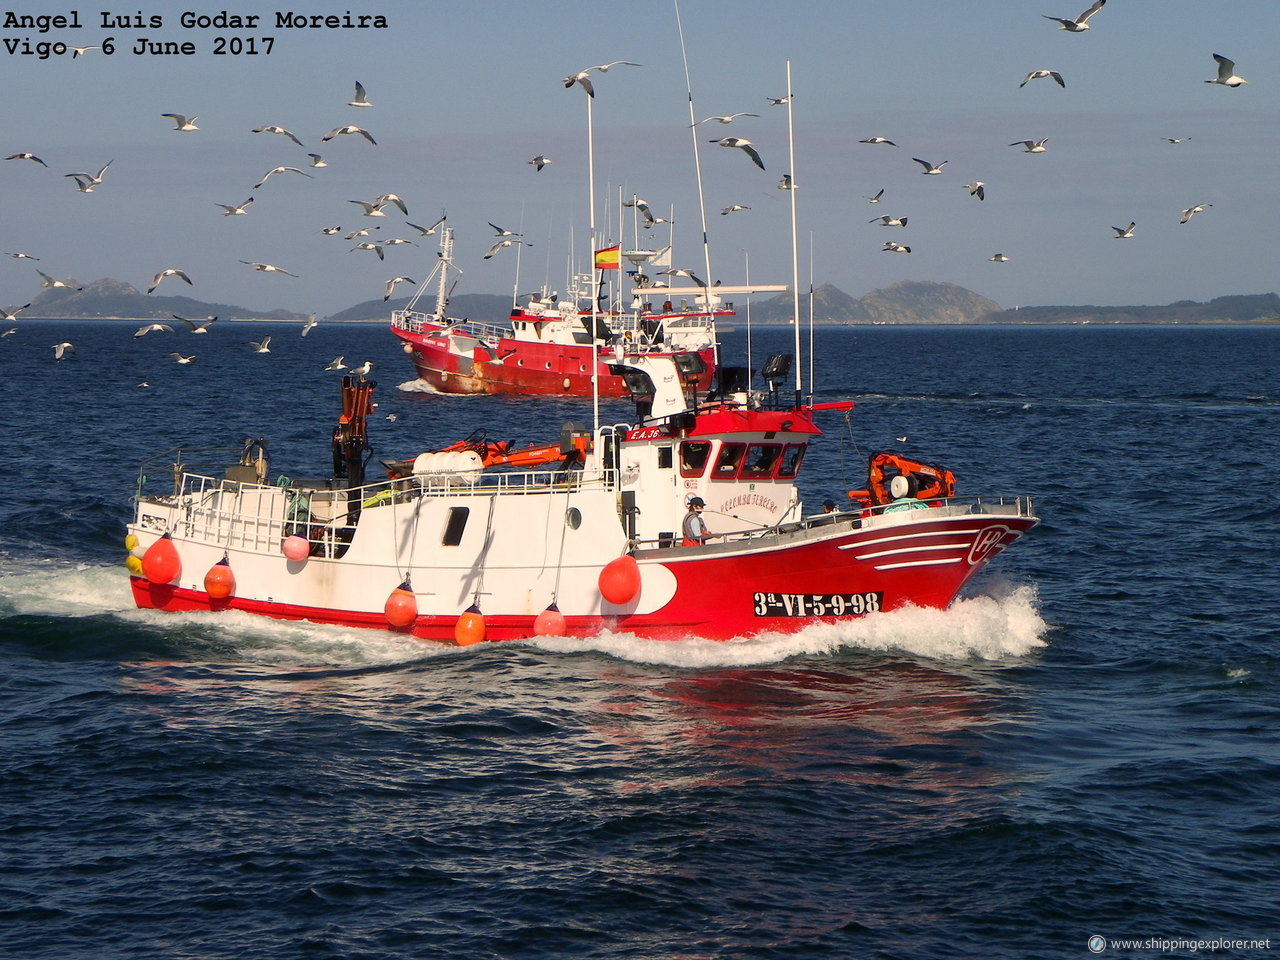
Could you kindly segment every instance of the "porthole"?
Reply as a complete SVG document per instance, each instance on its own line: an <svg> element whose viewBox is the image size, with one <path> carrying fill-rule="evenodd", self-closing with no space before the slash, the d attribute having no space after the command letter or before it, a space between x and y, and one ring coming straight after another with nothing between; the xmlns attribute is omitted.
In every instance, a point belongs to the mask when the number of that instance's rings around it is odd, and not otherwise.
<svg viewBox="0 0 1280 960"><path fill-rule="evenodd" d="M575 507L571 507L566 511L565 518L565 523L570 529L577 530L581 526L582 520L581 511Z"/></svg>

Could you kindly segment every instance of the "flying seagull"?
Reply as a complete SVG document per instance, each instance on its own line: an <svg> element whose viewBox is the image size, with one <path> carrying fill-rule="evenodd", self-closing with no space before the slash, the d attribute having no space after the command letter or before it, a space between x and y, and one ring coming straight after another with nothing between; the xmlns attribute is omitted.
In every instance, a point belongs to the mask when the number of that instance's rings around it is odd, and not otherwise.
<svg viewBox="0 0 1280 960"><path fill-rule="evenodd" d="M151 284L147 291L148 294L152 293L163 279L170 276L175 276L184 281L189 285L193 283L184 272L175 268L166 268L155 275Z"/></svg>
<svg viewBox="0 0 1280 960"><path fill-rule="evenodd" d="M763 171L765 167L753 143L747 139L735 137L725 137L725 138L709 141L722 147L735 148L740 149L749 156L754 163Z"/></svg>
<svg viewBox="0 0 1280 960"><path fill-rule="evenodd" d="M674 277L685 277L691 280L698 286L707 287L706 283L695 275L692 269L686 268L673 268L659 271L659 274Z"/></svg>
<svg viewBox="0 0 1280 960"><path fill-rule="evenodd" d="M3 159L8 160L12 160L23 159L35 162L47 167L47 163L33 153L27 152L11 154Z"/></svg>
<svg viewBox="0 0 1280 960"><path fill-rule="evenodd" d="M320 232L324 235L329 236L338 234L341 230L341 226L330 226L322 229Z"/></svg>
<svg viewBox="0 0 1280 960"><path fill-rule="evenodd" d="M85 46L72 46L73 55L72 58L73 60L78 57L83 55L88 51L101 49L101 45L89 45Z"/></svg>
<svg viewBox="0 0 1280 960"><path fill-rule="evenodd" d="M1191 139L1190 137L1170 138L1165 137L1165 140L1171 144L1176 144L1180 143L1185 142Z"/></svg>
<svg viewBox="0 0 1280 960"><path fill-rule="evenodd" d="M868 223L879 223L884 226L904 227L907 225L908 217L895 217L888 215L869 220Z"/></svg>
<svg viewBox="0 0 1280 960"><path fill-rule="evenodd" d="M266 273L281 273L291 277L298 277L283 268L267 263L246 261L241 260L240 262L253 267L255 270Z"/></svg>
<svg viewBox="0 0 1280 960"><path fill-rule="evenodd" d="M313 168L320 168L327 167L328 163L322 159L322 155L315 153L308 153L307 155L312 161L310 165Z"/></svg>
<svg viewBox="0 0 1280 960"><path fill-rule="evenodd" d="M985 182L981 181L975 181L962 186L969 190L970 196L976 196L980 201L985 199Z"/></svg>
<svg viewBox="0 0 1280 960"><path fill-rule="evenodd" d="M392 295L396 285L400 283L417 283L412 278L405 276L398 276L391 279L386 282L386 291L384 297L384 302L388 301Z"/></svg>
<svg viewBox="0 0 1280 960"><path fill-rule="evenodd" d="M65 341L52 345L56 361L61 361L67 354L75 351L74 345L68 341Z"/></svg>
<svg viewBox="0 0 1280 960"><path fill-rule="evenodd" d="M1084 32L1091 28L1087 21L1105 5L1106 0L1097 0L1092 6L1073 20L1043 15L1045 19L1050 19L1059 23L1062 29L1074 33Z"/></svg>
<svg viewBox="0 0 1280 960"><path fill-rule="evenodd" d="M285 166L281 165L273 168L265 173L259 181L254 185L253 189L259 188L272 176L279 173L292 172L314 179L313 175L309 174L294 166Z"/></svg>
<svg viewBox="0 0 1280 960"><path fill-rule="evenodd" d="M990 261L995 262L1007 262L1010 258L1006 255L1002 253L997 253L987 259Z"/></svg>
<svg viewBox="0 0 1280 960"><path fill-rule="evenodd" d="M152 323L139 327L133 335L134 339L140 338L151 332L174 332L171 325L163 323Z"/></svg>
<svg viewBox="0 0 1280 960"><path fill-rule="evenodd" d="M734 204L725 208L720 211L721 215L727 215L734 212L752 209L748 206L739 204Z"/></svg>
<svg viewBox="0 0 1280 960"><path fill-rule="evenodd" d="M72 287L64 281L58 280L47 274L37 269L37 273L42 277L41 287L50 289L59 288L64 288L78 291L84 289L81 287Z"/></svg>
<svg viewBox="0 0 1280 960"><path fill-rule="evenodd" d="M38 261L40 259L32 256L24 252L14 252L5 254L15 259L29 259Z"/></svg>
<svg viewBox="0 0 1280 960"><path fill-rule="evenodd" d="M910 253L912 248L893 241L887 241L880 252Z"/></svg>
<svg viewBox="0 0 1280 960"><path fill-rule="evenodd" d="M244 344L252 347L254 352L259 353L264 353L271 352L269 346L271 336L266 336L260 341L249 341Z"/></svg>
<svg viewBox="0 0 1280 960"><path fill-rule="evenodd" d="M174 130L182 132L195 131L201 129L195 124L196 116L188 117L184 115L175 113L166 113L161 116L174 120L175 126Z"/></svg>
<svg viewBox="0 0 1280 960"><path fill-rule="evenodd" d="M622 206L633 208L645 218L645 227L651 227L655 221L655 218L648 203L644 200L634 196L631 200L623 202Z"/></svg>
<svg viewBox="0 0 1280 960"><path fill-rule="evenodd" d="M1060 86L1065 88L1065 83L1060 73L1047 69L1041 69L1033 71L1026 75L1023 81L1019 84L1020 88L1025 86L1030 80L1050 77L1057 82Z"/></svg>
<svg viewBox="0 0 1280 960"><path fill-rule="evenodd" d="M529 164L535 166L535 172L539 172L547 165L553 163L552 159L540 154L526 162Z"/></svg>
<svg viewBox="0 0 1280 960"><path fill-rule="evenodd" d="M257 133L272 133L286 137L299 146L303 146L302 142L292 133L281 126L269 124L255 128L250 132Z"/></svg>
<svg viewBox="0 0 1280 960"><path fill-rule="evenodd" d="M1017 141L1009 144L1009 146L1024 146L1024 152L1031 153L1042 153L1047 151L1046 145L1048 137L1038 140L1029 140Z"/></svg>
<svg viewBox="0 0 1280 960"><path fill-rule="evenodd" d="M1116 238L1133 238L1136 222L1131 222L1127 228L1113 227L1112 228L1116 233Z"/></svg>
<svg viewBox="0 0 1280 960"><path fill-rule="evenodd" d="M356 244L349 252L353 252L357 250L368 250L376 254L381 261L386 257L380 243L367 241Z"/></svg>
<svg viewBox="0 0 1280 960"><path fill-rule="evenodd" d="M1196 213L1202 212L1207 208L1213 205L1209 203L1199 203L1183 211L1179 222L1183 224L1187 223Z"/></svg>
<svg viewBox="0 0 1280 960"><path fill-rule="evenodd" d="M791 99L791 95L790 95L779 98L767 97L766 99L768 103L775 106L787 104Z"/></svg>
<svg viewBox="0 0 1280 960"><path fill-rule="evenodd" d="M1203 81L1212 84L1217 84L1235 88L1249 82L1245 79L1234 74L1235 62L1214 53L1213 58L1218 64L1218 76L1214 79Z"/></svg>
<svg viewBox="0 0 1280 960"><path fill-rule="evenodd" d="M30 302L21 306L15 308L8 312L0 307L0 320L5 321L13 321L17 319L18 313L30 307Z"/></svg>
<svg viewBox="0 0 1280 960"><path fill-rule="evenodd" d="M365 89L361 83L356 82L354 98L346 105L356 107L372 107L373 105L367 98Z"/></svg>
<svg viewBox="0 0 1280 960"><path fill-rule="evenodd" d="M532 245L526 244L523 240L513 236L508 236L492 245L488 252L484 255L483 259L489 259L504 247L514 244L519 244Z"/></svg>
<svg viewBox="0 0 1280 960"><path fill-rule="evenodd" d="M344 356L338 356L325 367L325 371L338 371L346 369L348 368L342 361L344 360Z"/></svg>
<svg viewBox="0 0 1280 960"><path fill-rule="evenodd" d="M406 225L414 229L419 231L421 235L426 236L435 234L440 225L444 223L446 216L442 215L431 227L425 228L407 221Z"/></svg>
<svg viewBox="0 0 1280 960"><path fill-rule="evenodd" d="M796 188L793 180L791 174L785 173L777 185L777 189L782 190L792 190Z"/></svg>
<svg viewBox="0 0 1280 960"><path fill-rule="evenodd" d="M358 134L362 136L372 144L376 145L376 141L368 131L360 127L353 125L347 125L333 129L322 137L322 141L328 141L339 135L343 135Z"/></svg>
<svg viewBox="0 0 1280 960"><path fill-rule="evenodd" d="M303 324L300 331L300 336L305 337L319 322L315 314L311 314Z"/></svg>
<svg viewBox="0 0 1280 960"><path fill-rule="evenodd" d="M500 227L488 221L489 226L494 229L496 235L502 237L522 237L522 234ZM624 204L624 206L629 204Z"/></svg>
<svg viewBox="0 0 1280 960"><path fill-rule="evenodd" d="M69 177L76 178L78 183L82 180L86 182L90 188L99 184L103 181L104 174L107 169L114 161L112 160L99 169L98 173L95 175L83 172L65 174L64 176ZM82 186L82 192L92 192L91 189L86 190Z"/></svg>
<svg viewBox="0 0 1280 960"><path fill-rule="evenodd" d="M185 365L192 363L196 359L196 355L185 356L180 353L174 352L169 354L178 364Z"/></svg>
<svg viewBox="0 0 1280 960"><path fill-rule="evenodd" d="M886 138L878 136L873 136L868 138L859 140L858 143L871 144L880 144L892 146L897 146L897 144Z"/></svg>
<svg viewBox="0 0 1280 960"><path fill-rule="evenodd" d="M223 216L240 215L247 215L247 206L253 202L255 198L251 197L239 205L228 205L215 202L215 205L221 207L224 212Z"/></svg>
<svg viewBox="0 0 1280 960"><path fill-rule="evenodd" d="M713 121L722 124L729 124L739 117L758 117L759 115L753 113L743 112L738 112L728 115L718 116L710 116L699 121L694 125Z"/></svg>
<svg viewBox="0 0 1280 960"><path fill-rule="evenodd" d="M594 90L589 77L589 72L593 70L604 74L613 66L620 65L641 66L640 64L623 60L618 60L602 64L590 66L566 77L563 81L565 88L570 88L576 83L582 86L588 96L594 98Z"/></svg>
<svg viewBox="0 0 1280 960"><path fill-rule="evenodd" d="M189 327L192 334L206 334L210 325L217 321L217 316L211 317L203 321L193 321L175 314L170 314L176 319L184 323Z"/></svg>
<svg viewBox="0 0 1280 960"><path fill-rule="evenodd" d="M603 64L586 67L586 70L594 70L603 73L607 72L612 66L620 65L641 66L640 64L629 61L621 60L616 60Z"/></svg>
<svg viewBox="0 0 1280 960"><path fill-rule="evenodd" d="M880 202L884 192L884 188L881 188L873 197L863 197L870 203L878 203Z"/></svg>
<svg viewBox="0 0 1280 960"><path fill-rule="evenodd" d="M925 169L921 172L925 175L936 175L942 173L942 167L946 165L949 161L945 160L938 164L934 165L927 161L917 158L913 158L914 161L921 164Z"/></svg>

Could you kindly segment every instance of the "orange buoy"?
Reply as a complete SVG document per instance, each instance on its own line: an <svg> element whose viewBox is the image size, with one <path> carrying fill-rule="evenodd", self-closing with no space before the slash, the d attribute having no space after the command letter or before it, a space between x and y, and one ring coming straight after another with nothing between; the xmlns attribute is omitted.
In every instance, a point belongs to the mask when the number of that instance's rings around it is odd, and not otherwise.
<svg viewBox="0 0 1280 960"><path fill-rule="evenodd" d="M384 605L384 614L390 625L397 628L404 628L410 626L417 620L418 610L416 597L412 589L408 578L402 584L390 593Z"/></svg>
<svg viewBox="0 0 1280 960"><path fill-rule="evenodd" d="M228 558L224 553L224 557L209 569L204 578L204 590L212 600L220 600L225 599L234 593L236 584L234 574L230 566Z"/></svg>
<svg viewBox="0 0 1280 960"><path fill-rule="evenodd" d="M149 581L156 584L168 584L177 579L181 572L181 560L170 534L166 533L148 548L142 558L142 572Z"/></svg>
<svg viewBox="0 0 1280 960"><path fill-rule="evenodd" d="M566 628L566 620L564 616L559 610L557 605L553 602L534 619L534 633L538 636L563 636Z"/></svg>
<svg viewBox="0 0 1280 960"><path fill-rule="evenodd" d="M614 559L602 569L598 579L599 590L604 599L613 605L624 605L633 600L640 590L641 579L637 561L632 555L627 554Z"/></svg>
<svg viewBox="0 0 1280 960"><path fill-rule="evenodd" d="M485 620L477 605L473 605L460 615L455 626L455 643L460 646L470 646L484 641L486 630Z"/></svg>
<svg viewBox="0 0 1280 960"><path fill-rule="evenodd" d="M281 550L288 560L295 562L304 561L310 554L310 543L306 538L295 534L285 538L281 544Z"/></svg>

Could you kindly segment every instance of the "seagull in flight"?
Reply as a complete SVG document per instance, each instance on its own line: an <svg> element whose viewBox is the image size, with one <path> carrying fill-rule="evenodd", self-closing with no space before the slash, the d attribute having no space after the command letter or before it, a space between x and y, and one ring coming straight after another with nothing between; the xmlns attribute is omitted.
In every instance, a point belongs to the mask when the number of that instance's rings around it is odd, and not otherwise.
<svg viewBox="0 0 1280 960"><path fill-rule="evenodd" d="M367 98L366 91L361 83L356 82L354 98L346 105L356 107L372 107L373 105Z"/></svg>
<svg viewBox="0 0 1280 960"><path fill-rule="evenodd" d="M1006 255L1002 253L997 253L987 259L990 261L995 262L1006 262L1011 259Z"/></svg>
<svg viewBox="0 0 1280 960"><path fill-rule="evenodd" d="M495 232L495 236L506 237L522 237L523 235L507 229L502 228L490 222L488 224Z"/></svg>
<svg viewBox="0 0 1280 960"><path fill-rule="evenodd" d="M929 162L919 158L913 158L914 161L921 164L924 168L922 175L936 175L942 173L942 167L947 164L950 160L945 160L935 166Z"/></svg>
<svg viewBox="0 0 1280 960"><path fill-rule="evenodd" d="M1217 54L1213 54L1213 58L1218 64L1218 76L1214 79L1203 81L1212 84L1217 84L1235 88L1249 82L1234 74L1235 62Z"/></svg>
<svg viewBox="0 0 1280 960"><path fill-rule="evenodd" d="M84 289L81 287L72 287L64 281L58 280L47 274L37 269L37 272L42 279L41 286L48 289L63 288L78 291Z"/></svg>
<svg viewBox="0 0 1280 960"><path fill-rule="evenodd" d="M1103 8L1107 0L1098 0L1087 10L1074 19L1061 18L1041 15L1045 18L1058 22L1063 30L1074 33L1084 32L1092 28L1087 20Z"/></svg>
<svg viewBox="0 0 1280 960"><path fill-rule="evenodd" d="M322 141L328 141L334 138L335 136L357 134L361 135L373 145L377 145L376 141L368 131L360 127L353 125L346 125L333 129L322 137Z"/></svg>
<svg viewBox="0 0 1280 960"><path fill-rule="evenodd" d="M612 66L620 65L641 66L640 64L629 61L621 60L616 60L603 64L587 67L586 70L594 70L603 73L607 72Z"/></svg>
<svg viewBox="0 0 1280 960"><path fill-rule="evenodd" d="M871 144L880 144L892 146L897 146L897 144L886 138L878 136L873 136L868 138L859 140L858 143Z"/></svg>
<svg viewBox="0 0 1280 960"><path fill-rule="evenodd" d="M742 149L760 169L765 170L763 162L753 143L747 139L735 137L726 137L721 139L709 141L722 147Z"/></svg>
<svg viewBox="0 0 1280 960"><path fill-rule="evenodd" d="M14 252L12 253L5 254L15 259L29 259L37 261L40 259L32 256L24 252Z"/></svg>
<svg viewBox="0 0 1280 960"><path fill-rule="evenodd" d="M1116 238L1132 238L1134 235L1134 231L1136 226L1136 222L1131 222L1127 228L1113 227L1112 228L1116 233Z"/></svg>
<svg viewBox="0 0 1280 960"><path fill-rule="evenodd" d="M153 323L139 327L133 335L133 339L141 338L150 332L174 332L171 325L163 323Z"/></svg>
<svg viewBox="0 0 1280 960"><path fill-rule="evenodd" d="M30 302L21 306L15 308L10 311L0 308L0 321L13 321L17 319L18 313L30 307Z"/></svg>
<svg viewBox="0 0 1280 960"><path fill-rule="evenodd" d="M255 270L266 273L281 273L291 277L298 277L283 268L267 263L246 261L241 260L240 262L253 267Z"/></svg>
<svg viewBox="0 0 1280 960"><path fill-rule="evenodd" d="M308 318L303 324L301 328L300 335L304 337L316 326L318 325L318 320L316 314L310 314Z"/></svg>
<svg viewBox="0 0 1280 960"><path fill-rule="evenodd" d="M215 205L223 209L224 216L239 215L247 215L247 206L253 202L255 198L251 197L239 205L228 205L215 202Z"/></svg>
<svg viewBox="0 0 1280 960"><path fill-rule="evenodd" d="M547 165L553 163L552 159L540 154L526 162L529 164L535 166L535 172L539 172Z"/></svg>
<svg viewBox="0 0 1280 960"><path fill-rule="evenodd" d="M887 241L880 252L911 253L911 247L892 241Z"/></svg>
<svg viewBox="0 0 1280 960"><path fill-rule="evenodd" d="M313 168L320 168L327 167L328 163L324 161L321 155L316 153L308 153L307 155L312 161L310 165Z"/></svg>
<svg viewBox="0 0 1280 960"><path fill-rule="evenodd" d="M303 146L302 142L292 133L281 126L269 124L255 128L250 132L257 133L272 133L286 137L299 146Z"/></svg>
<svg viewBox="0 0 1280 960"><path fill-rule="evenodd" d="M981 181L975 181L962 186L969 190L970 196L976 196L980 201L985 199L985 182Z"/></svg>
<svg viewBox="0 0 1280 960"><path fill-rule="evenodd" d="M894 217L889 215L885 215L868 221L870 223L879 223L884 226L903 227L907 225L908 217Z"/></svg>
<svg viewBox="0 0 1280 960"><path fill-rule="evenodd" d="M56 361L62 361L67 354L75 352L75 347L70 341L65 341L52 345Z"/></svg>
<svg viewBox="0 0 1280 960"><path fill-rule="evenodd" d="M1019 85L1020 88L1025 86L1030 80L1049 77L1056 81L1058 85L1065 88L1065 83L1060 73L1047 69L1039 69L1029 73Z"/></svg>
<svg viewBox="0 0 1280 960"><path fill-rule="evenodd" d="M271 352L269 346L271 336L266 336L260 341L249 341L244 344L253 348L253 352L260 353L266 353Z"/></svg>
<svg viewBox="0 0 1280 960"><path fill-rule="evenodd" d="M347 369L347 365L343 364L344 356L338 356L323 369L326 371L338 371Z"/></svg>
<svg viewBox="0 0 1280 960"><path fill-rule="evenodd" d="M446 216L442 215L431 227L425 228L407 221L406 225L414 229L419 231L422 236L427 236L435 234L438 228L444 223Z"/></svg>
<svg viewBox="0 0 1280 960"><path fill-rule="evenodd" d="M1209 203L1199 203L1183 211L1179 222L1183 224L1187 223L1196 213L1202 212L1207 208L1213 205Z"/></svg>
<svg viewBox="0 0 1280 960"><path fill-rule="evenodd" d="M868 197L863 197L870 203L878 203L880 202L884 192L884 188L881 188L874 196Z"/></svg>
<svg viewBox="0 0 1280 960"><path fill-rule="evenodd" d="M510 236L502 239L492 245L488 252L484 255L483 259L489 259L504 247L514 244L523 244L533 246L514 236Z"/></svg>
<svg viewBox="0 0 1280 960"><path fill-rule="evenodd" d="M593 70L604 74L613 66L620 65L641 66L640 64L623 60L619 60L603 64L586 67L582 70L568 76L563 81L565 88L570 88L576 83L582 86L588 96L594 98L594 90L590 80L589 73Z"/></svg>
<svg viewBox="0 0 1280 960"><path fill-rule="evenodd" d="M168 355L181 365L186 365L191 363L196 360L196 355L185 356L177 352L173 352Z"/></svg>
<svg viewBox="0 0 1280 960"><path fill-rule="evenodd" d="M154 276L151 284L147 291L148 294L152 293L158 286L162 280L170 276L174 276L184 281L189 285L193 283L183 271L176 268L166 268Z"/></svg>
<svg viewBox="0 0 1280 960"><path fill-rule="evenodd" d="M646 221L645 226L650 227L654 224L655 218L648 203L644 200L634 196L631 200L623 202L622 206L636 209Z"/></svg>
<svg viewBox="0 0 1280 960"><path fill-rule="evenodd" d="M791 99L791 95L790 95L779 98L767 97L766 100L771 105L778 106L787 104Z"/></svg>
<svg viewBox="0 0 1280 960"><path fill-rule="evenodd" d="M366 241L357 244L348 252L354 252L358 250L368 250L376 254L381 261L386 257L380 243Z"/></svg>
<svg viewBox="0 0 1280 960"><path fill-rule="evenodd" d="M8 160L14 160L23 159L35 162L47 167L47 163L33 153L27 152L11 154L3 159Z"/></svg>
<svg viewBox="0 0 1280 960"><path fill-rule="evenodd" d="M273 175L286 172L293 172L311 178L315 177L298 168L293 166L285 166L281 165L273 168L265 173L259 181L254 185L253 189L257 189L263 185Z"/></svg>
<svg viewBox="0 0 1280 960"><path fill-rule="evenodd" d="M91 188L101 183L107 169L114 161L112 160L100 168L96 175L85 172L70 173L63 176L76 178L78 183L82 180L88 185L90 189L84 189L82 186L82 192L92 192Z"/></svg>
<svg viewBox="0 0 1280 960"><path fill-rule="evenodd" d="M729 124L739 117L758 117L759 115L753 113L743 112L738 112L728 115L724 115L710 116L698 121L695 125L713 121L722 124Z"/></svg>
<svg viewBox="0 0 1280 960"><path fill-rule="evenodd" d="M659 271L659 274L674 277L685 277L691 280L697 285L703 287L707 287L706 283L695 275L692 269L686 268L673 268L668 270Z"/></svg>
<svg viewBox="0 0 1280 960"><path fill-rule="evenodd" d="M720 211L721 215L727 215L734 212L751 209L751 207L740 204L734 204L725 208Z"/></svg>
<svg viewBox="0 0 1280 960"><path fill-rule="evenodd" d="M386 291L384 297L384 302L388 301L392 295L396 285L400 283L409 283L413 284L418 282L407 276L398 276L391 279L386 282Z"/></svg>
<svg viewBox="0 0 1280 960"><path fill-rule="evenodd" d="M1046 145L1048 137L1038 140L1026 140L1013 142L1008 146L1024 146L1024 152L1031 153L1042 153L1047 151Z"/></svg>
<svg viewBox="0 0 1280 960"><path fill-rule="evenodd" d="M85 46L72 46L73 55L72 58L73 60L78 57L83 55L88 51L101 49L101 45L89 45Z"/></svg>
<svg viewBox="0 0 1280 960"><path fill-rule="evenodd" d="M175 113L166 113L161 116L174 120L175 126L175 130L181 132L195 131L200 129L194 122L199 118L195 116L188 117L184 115Z"/></svg>
<svg viewBox="0 0 1280 960"><path fill-rule="evenodd" d="M176 319L184 323L189 327L192 334L204 334L208 333L208 327L218 320L217 316L211 317L203 321L194 321L175 314L170 314Z"/></svg>
<svg viewBox="0 0 1280 960"><path fill-rule="evenodd" d="M1185 142L1191 139L1190 137L1170 138L1165 137L1165 140L1171 144L1176 144L1180 143Z"/></svg>

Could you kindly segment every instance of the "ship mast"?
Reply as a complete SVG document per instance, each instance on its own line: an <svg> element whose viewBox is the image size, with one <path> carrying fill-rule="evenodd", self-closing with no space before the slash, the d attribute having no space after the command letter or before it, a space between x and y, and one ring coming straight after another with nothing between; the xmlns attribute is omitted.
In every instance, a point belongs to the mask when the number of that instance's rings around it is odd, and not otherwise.
<svg viewBox="0 0 1280 960"><path fill-rule="evenodd" d="M802 395L802 377L800 323L800 309L796 191L793 109L793 96L791 66L791 59L786 60L786 99L788 124L789 172L791 187L788 191L790 204L794 347L795 355L795 404L797 408L801 405Z"/></svg>

